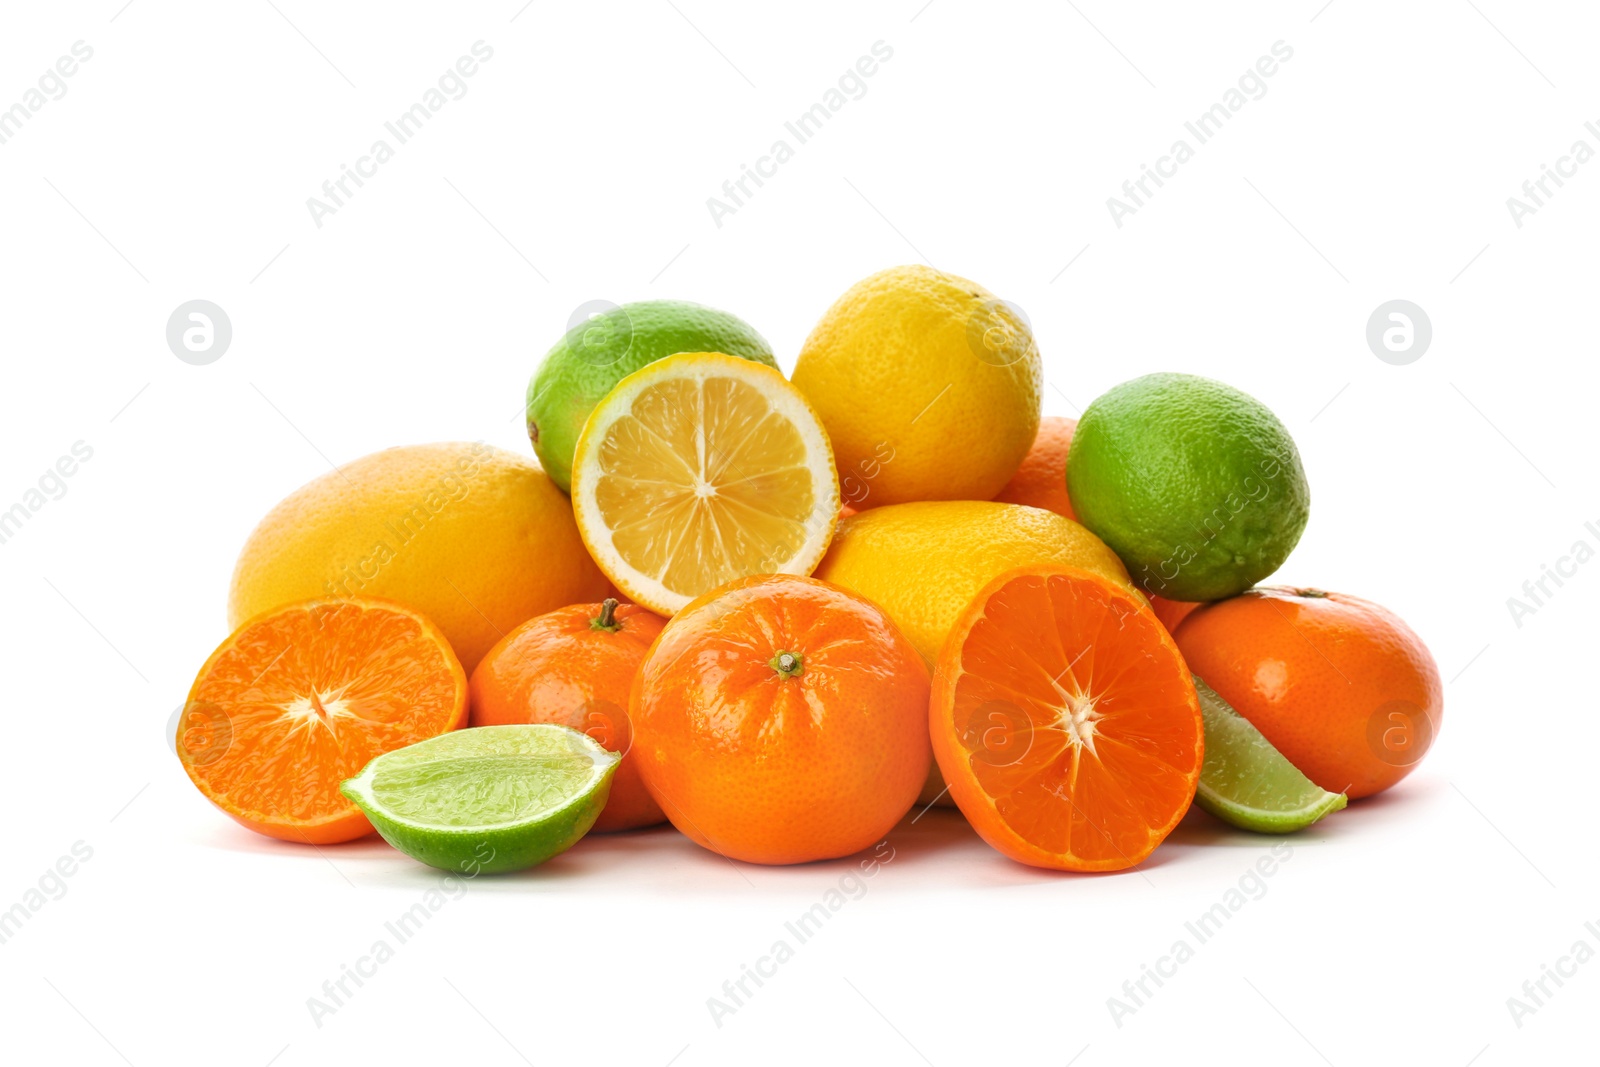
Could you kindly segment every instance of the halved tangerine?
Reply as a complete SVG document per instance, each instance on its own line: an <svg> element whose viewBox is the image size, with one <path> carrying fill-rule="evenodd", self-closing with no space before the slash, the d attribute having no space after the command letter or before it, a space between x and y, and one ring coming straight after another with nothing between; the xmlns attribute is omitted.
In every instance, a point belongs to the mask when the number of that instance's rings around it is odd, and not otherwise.
<svg viewBox="0 0 1600 1067"><path fill-rule="evenodd" d="M190 778L206 797L242 825L270 837L312 844L334 843L361 837L374 829L359 809L339 792L340 781L355 776L373 757L462 726L467 716L467 678L446 637L428 618L392 602L353 599L303 602L274 609L247 621L217 648L199 672L177 725L177 752Z"/></svg>
<svg viewBox="0 0 1600 1067"><path fill-rule="evenodd" d="M982 590L957 620L941 653L930 699L930 726L935 757L958 807L985 841L1013 860L1040 867L1076 871L1107 871L1128 868L1144 860L1180 820L1194 798L1203 758L1203 722L1193 681L1173 640L1139 596L1087 571L1057 565L1019 568L1001 575Z"/></svg>

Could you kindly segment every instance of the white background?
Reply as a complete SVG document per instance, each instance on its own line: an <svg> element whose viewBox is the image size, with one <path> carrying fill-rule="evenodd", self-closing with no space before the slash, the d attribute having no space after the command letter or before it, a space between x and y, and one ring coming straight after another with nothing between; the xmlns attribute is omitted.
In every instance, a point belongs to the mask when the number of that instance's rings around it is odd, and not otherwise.
<svg viewBox="0 0 1600 1067"><path fill-rule="evenodd" d="M1594 14L1578 5L1347 0L1219 5L814 2L785 12L710 0L454 5L100 0L8 10L0 37L0 106L10 106L79 39L95 54L0 151L5 392L0 509L17 502L79 440L94 454L0 551L8 691L0 910L17 902L79 840L94 853L0 950L0 1048L6 1061L151 1064L399 1062L704 1064L819 1061L892 1064L1197 1062L1505 1064L1591 1059L1600 963L1586 964L1518 1027L1505 1002L1600 924L1593 829L1595 562L1517 625L1506 604L1600 520L1592 470L1597 161L1516 227L1505 202L1600 119ZM1362 595L1394 608L1426 638L1447 681L1444 730L1427 762L1401 786L1301 834L1267 888L1119 1027L1106 1006L1275 844L1193 815L1141 869L1105 877L1052 876L1007 862L943 811L890 835L894 858L720 1027L706 1007L853 867L852 861L772 870L727 863L668 831L590 839L538 872L471 884L319 1027L306 1006L439 879L376 842L313 851L254 838L207 805L183 776L165 733L195 671L222 636L231 561L256 520L281 496L336 464L393 444L475 438L525 453L521 393L536 360L584 301L682 297L733 310L759 326L788 368L810 325L848 284L887 265L924 260L977 280L1027 310L1047 361L1046 411L1071 415L1112 384L1157 369L1214 375L1261 397L1296 434L1313 487L1312 523L1280 578ZM1294 57L1139 213L1114 226L1105 203L1281 39ZM321 229L305 204L480 39L494 58ZM830 123L719 229L705 203L881 39L894 54ZM1363 340L1371 310L1394 297L1416 301L1433 320L1433 346L1408 367L1380 363ZM233 323L232 347L209 367L180 363L164 342L168 314L195 297L221 304Z"/></svg>

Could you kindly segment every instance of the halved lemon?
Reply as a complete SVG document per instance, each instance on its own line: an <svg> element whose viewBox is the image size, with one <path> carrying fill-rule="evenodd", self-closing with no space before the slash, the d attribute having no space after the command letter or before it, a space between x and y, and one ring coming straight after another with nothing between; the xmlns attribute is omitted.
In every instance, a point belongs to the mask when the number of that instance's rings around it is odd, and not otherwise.
<svg viewBox="0 0 1600 1067"><path fill-rule="evenodd" d="M603 572L635 602L669 616L701 594L736 578L765 573L810 574L826 551L834 533L840 502L832 449L818 416L799 392L773 368L719 353L680 353L650 364L625 378L594 408L578 440L573 467L572 500L581 536Z"/></svg>

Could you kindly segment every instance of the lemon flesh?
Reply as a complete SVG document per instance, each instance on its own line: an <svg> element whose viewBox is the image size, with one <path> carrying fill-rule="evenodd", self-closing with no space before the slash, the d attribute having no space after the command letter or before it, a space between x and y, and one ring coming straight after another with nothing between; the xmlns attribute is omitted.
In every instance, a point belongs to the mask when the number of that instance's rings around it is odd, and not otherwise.
<svg viewBox="0 0 1600 1067"><path fill-rule="evenodd" d="M581 534L602 570L637 603L670 615L696 597L735 578L764 573L810 574L831 540L840 501L830 446L816 416L796 390L775 371L755 363L716 353L682 353L654 363L623 380L596 408L579 439L574 467L573 500Z"/></svg>
<svg viewBox="0 0 1600 1067"><path fill-rule="evenodd" d="M576 442L592 409L623 377L656 360L684 351L717 351L777 367L770 345L752 326L730 313L684 301L663 300L637 302L609 307L593 317L577 322L546 354L529 383L526 398L527 430L541 464L557 487L569 493Z"/></svg>

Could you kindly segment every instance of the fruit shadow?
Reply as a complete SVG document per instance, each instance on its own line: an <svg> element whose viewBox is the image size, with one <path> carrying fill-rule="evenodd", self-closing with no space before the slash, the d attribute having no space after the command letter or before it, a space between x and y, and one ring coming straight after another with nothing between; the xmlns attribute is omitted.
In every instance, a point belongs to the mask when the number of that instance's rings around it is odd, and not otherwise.
<svg viewBox="0 0 1600 1067"><path fill-rule="evenodd" d="M314 845L271 839L233 826L220 826L208 833L201 843L222 851L271 857L274 863L300 863L310 870L330 868L356 888L396 888L422 890L440 887L442 881L455 877L471 884L473 890L527 892L531 883L555 883L590 878L601 884L607 881L597 876L629 867L654 870L658 864L655 854L673 851L710 856L668 826L614 834L591 834L567 852L532 870L470 876L423 865L395 849L375 833L354 841L328 845Z"/></svg>
<svg viewBox="0 0 1600 1067"><path fill-rule="evenodd" d="M1314 847L1362 835L1373 820L1388 820L1432 801L1439 791L1435 783L1408 781L1377 795L1350 801L1345 808L1327 815L1304 830L1288 834L1259 833L1234 827L1194 805L1144 867L1148 867L1165 854L1185 852L1197 848L1213 849L1217 848L1258 849L1265 842L1292 841L1294 845Z"/></svg>
<svg viewBox="0 0 1600 1067"><path fill-rule="evenodd" d="M641 849L665 854L667 862L650 864L653 891L701 894L711 887L740 893L764 889L818 893L837 888L846 893L858 890L861 884L893 885L897 891L940 893L952 888L1002 888L1035 886L1080 878L1132 878L1169 860L1158 853L1135 870L1086 874L1043 870L1009 860L986 844L956 810L944 808L911 811L878 843L851 856L794 865L772 866L735 861L701 848L669 827L629 834L591 835L572 850L529 875L538 878L580 878L637 865Z"/></svg>
<svg viewBox="0 0 1600 1067"><path fill-rule="evenodd" d="M1167 850L1160 849L1137 868L1125 871L1083 874L1042 870L1012 861L989 847L956 810L936 808L909 814L878 843L851 856L794 865L773 866L734 860L704 849L668 825L632 831L589 835L568 851L531 870L459 878L475 893L530 893L582 884L584 893L637 892L641 876L649 881L652 893L697 896L709 893L746 894L753 889L821 891L856 884L853 879L896 885L897 890L938 892L953 888L1000 888L1033 886L1067 879L1132 877L1168 862ZM393 888L419 892L444 887L454 896L453 873L416 863L375 834L355 841L328 845L310 845L267 838L236 827L220 826L206 836L205 845L224 851L270 857L273 863L301 863L308 872L325 871L359 889Z"/></svg>
<svg viewBox="0 0 1600 1067"><path fill-rule="evenodd" d="M1042 869L1011 860L987 844L957 810L936 807L920 817L908 816L886 839L896 847L895 868L915 875L906 879L905 889L939 892L949 888L971 888L994 889L1023 888L1085 880L1143 879L1145 873L1175 861L1178 857L1160 848L1138 866L1117 871L1075 872ZM935 877L925 877L914 872L927 867Z"/></svg>
<svg viewBox="0 0 1600 1067"><path fill-rule="evenodd" d="M942 860L950 851L966 848L984 852L988 850L956 812L937 809L923 815L909 814L878 843L853 855L830 860L778 866L738 861L702 848L670 826L610 834L590 834L574 848L525 875L530 879L549 882L584 881L605 885L606 875L624 871L647 872L653 893L700 895L712 890L746 895L751 889L821 890L839 885L842 879L876 877L882 869L900 870Z"/></svg>
<svg viewBox="0 0 1600 1067"><path fill-rule="evenodd" d="M1444 783L1410 780L1378 796L1362 799L1294 835L1259 834L1235 828L1193 806L1156 852L1136 867L1117 872L1076 873L1042 870L1009 860L988 846L956 810L936 807L909 813L876 845L849 857L789 866L769 866L732 860L699 847L669 825L610 834L590 834L569 851L532 870L470 878L474 891L524 893L582 882L586 892L636 892L639 876L647 877L654 892L694 895L710 891L747 892L753 888L831 887L854 875L895 873L891 881L903 890L936 892L951 888L1009 888L1075 879L1137 878L1143 873L1191 860L1191 853L1220 848L1256 850L1275 840L1292 840L1295 845L1313 847L1361 834L1372 819L1389 819L1436 798ZM314 846L266 838L232 826L217 826L202 843L221 850L274 857L274 862L299 862L316 867L326 866L355 887L435 888L449 873L417 864L375 835L342 844Z"/></svg>

